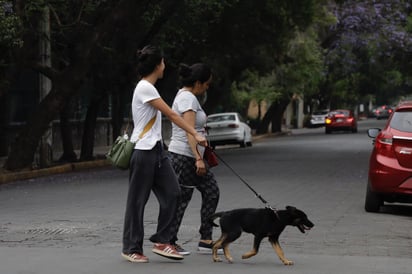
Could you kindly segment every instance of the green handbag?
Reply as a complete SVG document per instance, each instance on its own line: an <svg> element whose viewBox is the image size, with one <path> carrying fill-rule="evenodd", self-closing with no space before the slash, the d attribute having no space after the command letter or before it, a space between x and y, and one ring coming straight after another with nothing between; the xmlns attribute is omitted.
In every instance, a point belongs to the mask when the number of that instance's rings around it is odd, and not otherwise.
<svg viewBox="0 0 412 274"><path fill-rule="evenodd" d="M129 126L129 122L124 134L116 138L109 151L106 155L106 158L111 162L113 166L123 170L127 170L130 165L130 160L136 143L130 141L127 133ZM146 132L150 130L154 123L156 119L156 114L146 125L144 129L139 136L140 140Z"/></svg>
<svg viewBox="0 0 412 274"><path fill-rule="evenodd" d="M128 136L129 135L125 134L117 137L106 156L108 160L112 163L112 165L120 169L124 169L124 170L128 169L130 164L130 160L135 144L135 143L130 141Z"/></svg>

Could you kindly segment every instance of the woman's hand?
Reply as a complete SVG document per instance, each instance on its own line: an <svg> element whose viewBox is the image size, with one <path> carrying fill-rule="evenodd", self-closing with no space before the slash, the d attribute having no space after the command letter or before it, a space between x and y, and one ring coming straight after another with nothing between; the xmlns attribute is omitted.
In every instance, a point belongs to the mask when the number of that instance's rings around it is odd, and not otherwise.
<svg viewBox="0 0 412 274"><path fill-rule="evenodd" d="M207 170L206 171L206 166L203 159L200 159L196 160L196 174L199 176L203 176L205 175Z"/></svg>
<svg viewBox="0 0 412 274"><path fill-rule="evenodd" d="M205 147L208 145L207 141L205 137L197 133L195 136L194 136L198 144Z"/></svg>

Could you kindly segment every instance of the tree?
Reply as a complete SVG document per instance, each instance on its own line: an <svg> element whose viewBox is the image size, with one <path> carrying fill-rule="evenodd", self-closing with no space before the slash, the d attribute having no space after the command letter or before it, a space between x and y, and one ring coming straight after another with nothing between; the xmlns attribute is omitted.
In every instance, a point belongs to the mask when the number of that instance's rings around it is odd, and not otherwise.
<svg viewBox="0 0 412 274"><path fill-rule="evenodd" d="M296 29L304 29L312 20L315 0L296 1L271 0L245 1L232 0L220 1L204 1L186 0L176 1L98 0L94 1L36 0L14 0L14 10L24 26L22 36L25 46L14 56L21 68L30 68L47 76L53 83L53 87L48 95L39 105L12 145L5 167L14 170L30 166L40 138L52 119L56 118L62 109L92 82L89 98L113 98L113 121L114 135L120 131L123 117L124 105L136 80L133 69L133 59L135 50L149 43L154 43L164 49L167 60L177 60L167 64L168 75L177 75L173 72L179 62L206 61L214 67L215 89L222 92L211 92L206 109L215 109L231 95L227 91L244 70L249 68L261 72L270 71L283 60L286 44L294 35ZM39 17L39 12L47 6L51 11L51 18L53 63L51 67L40 66L37 60L37 51L31 47L41 34L36 27ZM91 155L93 124L96 111L90 108L87 119L87 129L84 136L81 157L87 160ZM159 88L169 99L176 89L176 80L170 78L159 82ZM92 83L101 80L103 89ZM96 101L101 103L106 99Z"/></svg>
<svg viewBox="0 0 412 274"><path fill-rule="evenodd" d="M35 113L31 116L26 125L18 135L11 147L10 153L5 165L6 169L14 170L29 167L33 160L34 154L41 136L49 123L57 116L59 110L79 91L84 79L89 71L91 66L96 60L96 49L105 45L105 43L120 33L119 29L129 24L133 24L136 33L141 34L133 37L134 44L130 45L129 50L136 48L136 44L145 43L150 40L154 32L164 24L168 16L179 6L179 2L164 1L154 4L149 1L137 1L133 0L84 2L70 1L22 1L15 2L16 13L25 24L24 42L37 39L32 34L37 34L36 27L31 24L38 22L39 10L48 5L54 13L54 25L61 36L53 36L57 39L53 53L57 55L53 58L54 62L52 67L43 67L36 61L35 52L30 50L30 44L25 44L19 53L22 65L33 69L42 73L52 80L53 88L39 105ZM159 14L148 24L143 19L146 14L148 8L154 5ZM57 12L62 11L62 16Z"/></svg>
<svg viewBox="0 0 412 274"><path fill-rule="evenodd" d="M376 101L381 104L389 103L400 95L411 93L411 88L409 72L411 68L412 37L410 30L410 15L412 7L408 1L397 0L393 1L357 1L347 0L340 3L333 11L338 19L337 23L328 32L324 37L322 44L326 50L325 61L328 68L326 80L322 91L323 97L327 98L333 108L342 105L355 105L363 97L372 94L376 97Z"/></svg>
<svg viewBox="0 0 412 274"><path fill-rule="evenodd" d="M12 5L10 1L0 0L0 53L1 51L0 60L0 99L5 95L9 83L7 75L6 77L7 72L11 65L11 51L22 46L22 41L19 36L19 34L21 27L21 23L19 19L13 12Z"/></svg>
<svg viewBox="0 0 412 274"><path fill-rule="evenodd" d="M310 96L317 92L319 83L321 81L324 69L322 59L322 51L318 42L316 33L313 27L308 27L305 32L295 31L295 37L291 39L285 48L282 62L276 64L271 72L261 75L254 73L247 72L245 79L233 86L232 92L236 94L248 94L250 99L254 99L259 102L263 100L267 101L269 105L268 111L263 118L257 129L258 134L267 132L269 124L272 124L272 132L280 132L282 123L283 114L287 106L291 101L294 96L298 94L306 96Z"/></svg>

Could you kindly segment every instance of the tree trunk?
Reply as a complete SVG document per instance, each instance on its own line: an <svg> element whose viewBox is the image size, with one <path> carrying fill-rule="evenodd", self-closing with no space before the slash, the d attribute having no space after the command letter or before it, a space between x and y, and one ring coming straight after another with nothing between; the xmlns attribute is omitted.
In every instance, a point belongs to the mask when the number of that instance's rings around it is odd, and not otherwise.
<svg viewBox="0 0 412 274"><path fill-rule="evenodd" d="M71 109L71 105L69 102L62 110L60 113L60 128L62 145L63 149L63 153L61 157L59 158L59 162L76 162L77 160L77 156L74 150L72 134L72 128L70 124L70 116L69 114Z"/></svg>
<svg viewBox="0 0 412 274"><path fill-rule="evenodd" d="M285 98L283 98L278 101L271 104L265 115L262 120L257 129L257 134L264 134L268 132L268 128L270 123L271 123L272 128L271 132L274 133L283 131L282 130L282 123L284 111L286 110L288 103L289 105L290 100L289 98L285 96Z"/></svg>
<svg viewBox="0 0 412 274"><path fill-rule="evenodd" d="M86 116L83 128L83 135L82 140L80 160L83 161L93 160L94 158L93 154L94 148L95 132L98 113L99 108L103 98L103 96L99 94L95 94L92 99L88 107Z"/></svg>
<svg viewBox="0 0 412 274"><path fill-rule="evenodd" d="M4 168L8 170L16 170L28 168L31 168L35 152L37 148L41 137L48 128L50 123L58 114L59 110L63 108L65 103L69 98L68 96L71 92L56 92L56 88L53 88L50 92L40 104L36 112L29 119L25 127L22 128L11 145L11 149ZM70 85L62 88L70 89Z"/></svg>

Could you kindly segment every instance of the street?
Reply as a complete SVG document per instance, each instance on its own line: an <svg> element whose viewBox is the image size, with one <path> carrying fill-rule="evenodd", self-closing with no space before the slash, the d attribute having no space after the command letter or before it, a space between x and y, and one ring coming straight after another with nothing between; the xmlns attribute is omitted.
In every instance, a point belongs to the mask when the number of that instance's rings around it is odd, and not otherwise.
<svg viewBox="0 0 412 274"><path fill-rule="evenodd" d="M357 134L338 132L326 135L323 128L292 130L291 134L284 136L269 136L254 143L252 147L240 148L234 146L218 147L216 152L273 207L281 209L290 204L304 211L316 226L304 235L295 227L287 227L279 238L287 259L295 262L294 266L283 266L268 241L264 240L257 255L247 260L242 260L241 255L251 249L254 237L245 233L229 247L235 263L213 263L210 255L197 254L200 203L201 197L196 191L185 215L179 235L179 243L193 252L181 262L173 261L157 256L151 252L152 244L147 240L156 228L158 208L153 195L148 202L145 214L145 254L151 261L147 264L134 264L124 261L120 256L123 219L129 173L109 168L93 169L87 172L76 172L0 185L0 274L51 273L55 274L90 273L108 274L119 273L256 273L314 273L351 273L364 274L369 273L402 274L411 273L412 243L412 205L386 205L381 213L376 214L366 213L363 208L367 177L368 160L373 141L365 134L368 127L383 127L386 120L369 119L359 122L359 129ZM221 162L214 170L221 192L218 211L247 207L263 207L263 203ZM220 234L218 227L214 233L215 240Z"/></svg>

